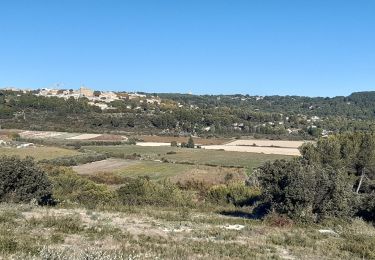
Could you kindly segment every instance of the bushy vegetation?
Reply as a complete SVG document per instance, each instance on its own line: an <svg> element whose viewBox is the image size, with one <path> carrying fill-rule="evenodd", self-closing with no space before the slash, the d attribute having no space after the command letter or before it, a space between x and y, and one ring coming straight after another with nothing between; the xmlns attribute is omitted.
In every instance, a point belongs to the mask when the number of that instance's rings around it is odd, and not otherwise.
<svg viewBox="0 0 375 260"><path fill-rule="evenodd" d="M45 172L38 167L32 158L28 157L24 159L14 156L0 156L0 202L29 202L34 200L40 204L48 204L53 203L52 198L52 186L45 173Z"/></svg>
<svg viewBox="0 0 375 260"><path fill-rule="evenodd" d="M109 158L109 155L105 153L101 154L97 153L85 153L87 154L82 154L74 156L61 157L47 160L41 160L40 163L50 164L58 166L76 166L76 165L89 163L102 160Z"/></svg>
<svg viewBox="0 0 375 260"><path fill-rule="evenodd" d="M206 201L215 205L222 205L231 204L237 206L241 206L250 205L256 201L260 195L261 191L257 188L250 187L246 185L242 182L231 182L228 184L224 184L212 186L208 191L206 195Z"/></svg>
<svg viewBox="0 0 375 260"><path fill-rule="evenodd" d="M344 172L330 168L320 168L305 164L299 160L294 160L288 161L282 160L280 161L270 162L259 168L260 172L259 179L263 191L262 198L272 212L273 210L281 214L285 214L293 219L305 221L318 221L328 217L343 218L348 218L354 215L356 196L352 189L353 185L353 181Z"/></svg>
<svg viewBox="0 0 375 260"><path fill-rule="evenodd" d="M91 208L96 207L102 205L114 204L116 200L115 201L116 194L105 185L96 184L96 183L83 177L77 175L70 169L62 167L57 167L45 166L48 170L50 179L53 185L53 192L54 196L58 202L63 203L74 203L84 205Z"/></svg>
<svg viewBox="0 0 375 260"><path fill-rule="evenodd" d="M120 187L117 191L120 202L125 205L143 205L166 206L187 206L192 205L192 199L187 192L183 192L178 186L168 181L158 182L153 182L146 178L139 177L134 179L129 179L127 183Z"/></svg>
<svg viewBox="0 0 375 260"><path fill-rule="evenodd" d="M259 168L256 173L263 190L262 199L263 203L271 210L298 220L307 221L320 221L327 218L347 219L355 215L374 221L374 205L373 201L375 189L374 181L375 171L375 135L368 133L353 133L333 136L319 140L316 145L308 143L301 148L302 157L291 160L278 160L274 162L269 162Z"/></svg>

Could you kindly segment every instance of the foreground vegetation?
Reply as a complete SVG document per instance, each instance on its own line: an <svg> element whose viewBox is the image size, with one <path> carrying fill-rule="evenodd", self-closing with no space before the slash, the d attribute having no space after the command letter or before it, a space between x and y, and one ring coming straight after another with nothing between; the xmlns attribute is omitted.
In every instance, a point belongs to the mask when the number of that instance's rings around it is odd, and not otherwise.
<svg viewBox="0 0 375 260"><path fill-rule="evenodd" d="M328 223L310 226L300 226L290 223L285 225L276 218L271 217L263 221L227 216L218 213L198 210L182 211L178 209L157 207L131 207L125 208L88 210L84 208L42 208L37 206L27 205L0 204L0 251L2 256L17 259L174 259L333 259L374 259L375 229L358 218L351 223ZM333 229L336 233L323 233L318 230Z"/></svg>

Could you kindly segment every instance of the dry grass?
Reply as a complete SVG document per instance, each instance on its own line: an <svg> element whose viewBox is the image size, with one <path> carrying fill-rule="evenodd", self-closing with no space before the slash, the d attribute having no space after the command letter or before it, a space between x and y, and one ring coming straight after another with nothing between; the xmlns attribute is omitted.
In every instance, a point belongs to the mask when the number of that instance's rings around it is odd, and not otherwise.
<svg viewBox="0 0 375 260"><path fill-rule="evenodd" d="M50 159L67 156L74 156L80 154L79 152L72 150L54 147L29 147L25 148L19 148L21 149L13 148L0 148L0 155L4 155L11 156L15 155L19 156L23 158L27 156L29 156L33 157L37 160Z"/></svg>
<svg viewBox="0 0 375 260"><path fill-rule="evenodd" d="M305 143L304 141L295 141L275 140L268 140L254 139L248 140L242 139L244 140L238 140L231 142L230 142L225 145L234 146L251 146L256 145L254 146L274 147L293 148L297 148L301 146L301 145Z"/></svg>
<svg viewBox="0 0 375 260"><path fill-rule="evenodd" d="M239 152L258 153L271 155L272 154L278 155L299 156L300 154L299 150L296 148L291 148L271 147L253 146L237 145L213 145L209 146L202 146L203 149L212 150L224 150L230 152Z"/></svg>
<svg viewBox="0 0 375 260"><path fill-rule="evenodd" d="M180 143L184 142L187 143L188 139L188 137L176 137L149 135L139 135L134 137L136 137L136 138L144 141L145 142L151 142L166 143L170 143L173 141ZM217 145L224 144L230 141L231 141L231 139L221 138L202 138L194 137L193 139L195 143L195 144L202 145Z"/></svg>
<svg viewBox="0 0 375 260"><path fill-rule="evenodd" d="M94 162L80 165L76 166L73 167L73 170L79 174L85 175L88 174L93 174L101 172L112 172L123 169L131 165L137 164L139 162L129 160L117 159L111 158L113 159L108 159Z"/></svg>
<svg viewBox="0 0 375 260"><path fill-rule="evenodd" d="M375 227L358 220L338 226L282 227L271 226L264 222L243 218L224 216L214 212L206 212L194 210L184 211L177 208L130 208L119 211L89 211L82 208L69 209L59 208L43 208L25 205L14 205L0 204L0 258L25 259L372 259L375 255ZM334 228L339 234L338 236L319 234L319 228Z"/></svg>
<svg viewBox="0 0 375 260"><path fill-rule="evenodd" d="M143 161L116 159L108 159L106 160L94 162L73 167L73 170L79 174L84 175L90 175L90 179L100 181L100 183L104 183L112 185L124 181L123 177L138 177L147 176L153 180L157 180L170 179L173 183L200 182L209 185L223 184L228 178L228 175L231 180L239 180L244 181L246 178L245 169L216 167L200 165L178 164L156 162L150 161Z"/></svg>
<svg viewBox="0 0 375 260"><path fill-rule="evenodd" d="M84 147L85 149L92 150L99 152L108 152L115 157L124 158L135 153L141 156L142 159L147 160L160 160L165 159L170 162L183 163L188 163L200 165L242 167L254 168L259 166L266 161L278 159L283 159L290 158L290 156L282 155L277 155L271 154L271 155L255 153L241 152L232 152L201 149L193 149L169 147L165 147L161 146L157 147L146 147L130 145L123 145L119 146L90 146Z"/></svg>

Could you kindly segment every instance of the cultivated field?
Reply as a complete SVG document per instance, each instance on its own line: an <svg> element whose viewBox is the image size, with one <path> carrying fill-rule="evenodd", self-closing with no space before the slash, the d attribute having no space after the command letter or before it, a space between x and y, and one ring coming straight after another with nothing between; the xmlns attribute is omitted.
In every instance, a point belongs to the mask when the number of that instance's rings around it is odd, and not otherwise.
<svg viewBox="0 0 375 260"><path fill-rule="evenodd" d="M15 155L25 158L23 157L29 156L34 157L36 160L51 159L67 156L74 156L80 154L79 152L72 150L62 148L54 147L29 147L25 148L19 148L21 149L13 148L0 148L0 155L6 155L11 156Z"/></svg>
<svg viewBox="0 0 375 260"><path fill-rule="evenodd" d="M147 176L153 180L159 180L168 179L174 182L186 183L188 181L195 181L204 183L210 185L224 183L226 176L231 175L231 179L244 181L246 178L245 170L243 169L215 167L200 165L178 164L166 163L152 161L136 160L113 159L104 160L72 167L74 168L72 169L79 174L84 175L89 175L93 176L98 175L102 176L107 175L122 177L140 177Z"/></svg>
<svg viewBox="0 0 375 260"><path fill-rule="evenodd" d="M154 142L138 142L135 144L139 146L152 147L165 146L169 146L170 148L171 144L170 143Z"/></svg>
<svg viewBox="0 0 375 260"><path fill-rule="evenodd" d="M213 150L224 150L230 152L237 152L258 153L265 154L272 155L270 154L280 155L299 156L300 154L299 150L296 148L291 148L269 147L249 146L229 145L213 145L209 146L202 146L202 149Z"/></svg>
<svg viewBox="0 0 375 260"><path fill-rule="evenodd" d="M282 155L297 156L301 154L298 149L301 145L305 143L304 141L294 141L272 140L263 140L253 139L251 140L238 140L221 145L214 145L202 146L203 149L216 150L222 150L236 152L262 153L265 154L277 154Z"/></svg>
<svg viewBox="0 0 375 260"><path fill-rule="evenodd" d="M126 141L127 139L126 137L118 135L104 134L74 133L63 132L47 131L18 131L18 135L19 134L21 138L30 139L47 139L58 140L63 141L61 140L82 141L92 140L97 141Z"/></svg>
<svg viewBox="0 0 375 260"><path fill-rule="evenodd" d="M74 166L72 167L74 171L78 173L83 175L99 173L100 172L112 172L123 169L131 165L137 164L138 162L133 160L115 159L105 159L107 160L96 161L91 163L83 164L78 166Z"/></svg>
<svg viewBox="0 0 375 260"><path fill-rule="evenodd" d="M292 148L297 148L301 146L301 145L305 143L304 141L295 141L275 140L267 140L253 139L251 140L238 140L231 142L225 144L225 145L230 146L258 146L273 147Z"/></svg>
<svg viewBox="0 0 375 260"><path fill-rule="evenodd" d="M73 140L87 140L96 138L102 136L99 134L81 134L77 136L74 136L66 139Z"/></svg>
<svg viewBox="0 0 375 260"><path fill-rule="evenodd" d="M169 144L173 141L175 141L178 143L186 142L188 141L188 137L175 137L165 136L145 135L137 135L136 138L145 142L170 143ZM194 143L198 145L219 145L224 144L230 141L231 141L231 139L223 138L205 138L193 137Z"/></svg>
<svg viewBox="0 0 375 260"><path fill-rule="evenodd" d="M173 163L188 163L200 165L226 166L254 168L259 166L266 161L278 159L283 159L290 158L290 156L273 154L268 155L266 154L242 152L231 152L214 150L181 148L161 146L155 147L148 147L129 145L121 145L117 146L85 146L84 149L100 152L109 152L113 157L122 158L126 158L127 156L138 155L145 160L164 160Z"/></svg>

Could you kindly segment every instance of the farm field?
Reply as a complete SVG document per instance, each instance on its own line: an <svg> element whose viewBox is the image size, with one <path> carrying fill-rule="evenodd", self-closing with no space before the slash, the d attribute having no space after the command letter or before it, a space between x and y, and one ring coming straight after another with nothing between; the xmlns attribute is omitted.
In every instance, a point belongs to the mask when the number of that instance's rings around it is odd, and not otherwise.
<svg viewBox="0 0 375 260"><path fill-rule="evenodd" d="M119 135L103 134L78 133L59 132L51 131L17 131L21 138L30 139L49 139L63 141L63 140L72 141L85 141L89 140L100 141L125 141L128 139L127 138Z"/></svg>
<svg viewBox="0 0 375 260"><path fill-rule="evenodd" d="M273 147L251 146L229 145L211 145L209 146L202 146L202 149L213 150L224 150L227 152L240 152L255 153L271 155L271 154L280 155L299 156L300 154L299 150L296 148L289 148Z"/></svg>
<svg viewBox="0 0 375 260"><path fill-rule="evenodd" d="M120 177L140 177L147 176L152 180L159 180L168 179L175 183L177 182L184 183L188 181L193 181L202 182L210 185L224 183L225 179L228 174L232 175L232 180L239 180L244 181L246 178L245 169L214 167L199 165L179 164L165 163L152 161L136 160L114 159L109 159L72 167L74 171L82 175L113 174Z"/></svg>
<svg viewBox="0 0 375 260"><path fill-rule="evenodd" d="M169 144L173 141L175 141L178 143L187 142L188 138L189 137L175 137L165 136L145 135L136 135L135 137L138 139L142 140L145 142L170 143ZM231 141L233 139L225 138L205 138L193 137L194 143L198 145L219 145L224 144Z"/></svg>
<svg viewBox="0 0 375 260"><path fill-rule="evenodd" d="M216 150L220 150L240 152L260 153L267 154L277 154L284 155L297 156L301 154L298 149L301 145L305 143L304 141L296 141L274 140L261 140L255 139L247 140L237 140L221 145L217 145L201 146L205 149Z"/></svg>
<svg viewBox="0 0 375 260"><path fill-rule="evenodd" d="M264 146L269 147L273 147L292 148L297 148L301 146L301 145L305 143L304 141L295 141L275 140L270 140L254 139L248 140L242 139L244 140L236 140L232 142L227 143L224 145L231 146L260 146L264 147Z"/></svg>
<svg viewBox="0 0 375 260"><path fill-rule="evenodd" d="M285 141L275 140L277 141L269 140L237 140L226 144L212 145L203 145L202 148L212 150L222 150L236 152L248 152L252 153L275 154L296 156L300 155L298 148L305 142L301 141ZM160 142L137 142L136 146L147 146L151 147L160 146L170 146L170 143Z"/></svg>
<svg viewBox="0 0 375 260"><path fill-rule="evenodd" d="M37 160L50 159L67 156L74 156L80 154L79 152L72 150L62 148L54 147L41 147L37 146L39 147L31 147L16 149L18 148L0 148L0 155L4 155L11 156L15 155L23 158L29 156L33 157Z"/></svg>
<svg viewBox="0 0 375 260"><path fill-rule="evenodd" d="M115 159L110 158L112 159L108 159L80 165L72 167L74 171L80 174L84 175L89 174L93 174L101 172L113 172L117 170L120 170L127 167L131 165L137 164L138 162L133 160Z"/></svg>
<svg viewBox="0 0 375 260"><path fill-rule="evenodd" d="M291 158L292 156L271 154L270 155L257 153L240 152L220 151L216 150L196 149L181 148L161 146L153 147L148 147L129 145L121 145L119 146L85 146L84 149L100 152L108 152L114 157L125 158L134 154L140 155L142 159L149 160L166 160L169 162L183 163L185 162L200 165L209 165L226 166L241 167L254 168L259 166L266 161L270 160Z"/></svg>

